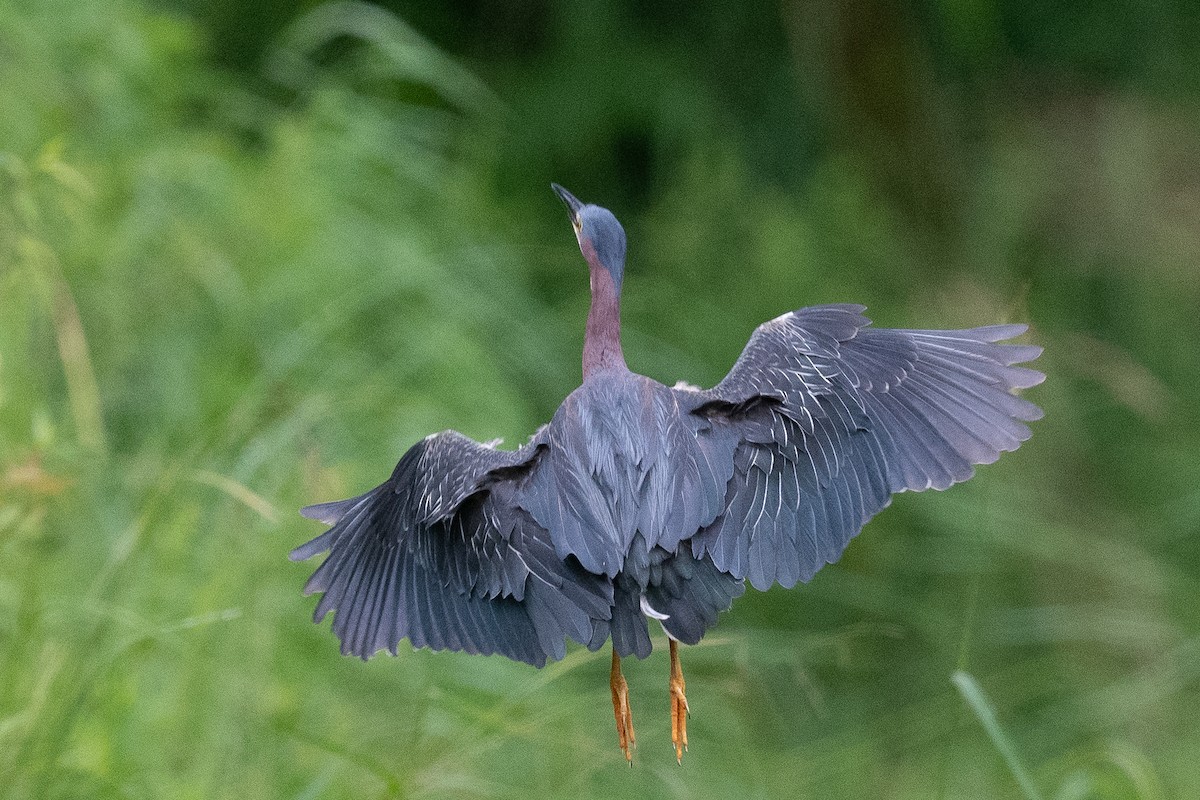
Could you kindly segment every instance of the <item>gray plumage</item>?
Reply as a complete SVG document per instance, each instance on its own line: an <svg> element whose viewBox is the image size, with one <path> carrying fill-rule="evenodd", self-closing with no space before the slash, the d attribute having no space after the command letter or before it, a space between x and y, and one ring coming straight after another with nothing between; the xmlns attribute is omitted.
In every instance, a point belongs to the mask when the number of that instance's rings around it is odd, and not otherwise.
<svg viewBox="0 0 1200 800"><path fill-rule="evenodd" d="M365 658L408 637L414 646L502 655L539 666L564 656L568 638L596 650L610 638L618 655L649 655L648 616L683 644L695 644L749 584L758 589L807 581L825 564L836 560L865 523L899 491L947 488L1026 440L1041 410L1013 393L1041 382L1042 373L1015 365L1038 358L1040 347L1000 343L1026 331L1022 324L951 331L872 329L860 305L823 305L788 313L759 327L726 378L712 389L670 388L627 370L619 352L619 320L589 316L589 334L613 340L585 371L585 380L527 445L515 451L497 450L449 430L426 438L405 454L386 483L355 499L307 507L302 513L333 527L290 554L296 560L330 551L304 590L323 593L313 619L336 610L333 628L345 652ZM612 215L560 191L571 208L596 289L597 269L607 269L619 293L625 237Z"/></svg>

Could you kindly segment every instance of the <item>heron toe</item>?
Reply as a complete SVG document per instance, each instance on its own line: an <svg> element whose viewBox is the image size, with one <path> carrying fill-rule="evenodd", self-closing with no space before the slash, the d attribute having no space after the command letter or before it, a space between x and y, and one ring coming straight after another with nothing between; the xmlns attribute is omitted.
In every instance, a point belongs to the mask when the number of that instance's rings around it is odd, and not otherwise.
<svg viewBox="0 0 1200 800"><path fill-rule="evenodd" d="M678 654L678 642L670 640L670 668L669 691L671 706L671 718L672 740L676 753L678 763L682 764L682 755L688 748L687 734L687 720L690 715L690 710L685 692L686 687Z"/></svg>
<svg viewBox="0 0 1200 800"><path fill-rule="evenodd" d="M620 658L614 648L612 656L612 666L610 680L610 684L619 745L631 767L632 765L632 751L637 746L628 697L628 687L620 668Z"/></svg>

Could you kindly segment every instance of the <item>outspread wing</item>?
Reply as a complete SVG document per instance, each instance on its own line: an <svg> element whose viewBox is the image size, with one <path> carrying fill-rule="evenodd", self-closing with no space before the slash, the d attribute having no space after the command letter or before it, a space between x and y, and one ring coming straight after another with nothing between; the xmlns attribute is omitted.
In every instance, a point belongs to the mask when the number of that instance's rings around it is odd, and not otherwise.
<svg viewBox="0 0 1200 800"><path fill-rule="evenodd" d="M690 540L696 558L709 554L719 569L747 579L758 589L807 581L820 567L837 559L853 536L901 490L942 489L973 476L973 465L990 463L1031 436L1024 422L1039 419L1042 410L1012 392L1041 383L1044 374L1015 365L1038 358L1041 347L997 343L1025 332L1025 325L1002 325L954 331L872 329L861 305L826 305L791 312L758 327L729 375L713 389L699 393L704 399L695 412L707 417L718 431L724 425L739 438L722 514Z"/></svg>
<svg viewBox="0 0 1200 800"><path fill-rule="evenodd" d="M316 622L335 609L333 630L342 642L342 652L366 658L383 648L395 654L398 641L407 636L415 646L502 655L538 666L564 655L566 637L588 644L594 621L610 618L612 601L612 583L556 556L550 537L514 500L516 485L538 459L537 440L517 451L497 451L450 430L423 439L405 454L386 483L357 498L307 507L301 513L332 525L328 531L290 553L293 560L303 560L328 549L329 555L305 585L305 593L324 592L313 615Z"/></svg>

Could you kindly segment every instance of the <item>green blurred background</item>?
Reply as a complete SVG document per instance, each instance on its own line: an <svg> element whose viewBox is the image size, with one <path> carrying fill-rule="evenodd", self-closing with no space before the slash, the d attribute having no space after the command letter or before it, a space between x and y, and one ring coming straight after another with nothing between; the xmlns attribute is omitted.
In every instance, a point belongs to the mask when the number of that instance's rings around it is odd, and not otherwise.
<svg viewBox="0 0 1200 800"><path fill-rule="evenodd" d="M1196 400L1200 296L1200 6L1180 0L1064 2L749 1L740 4L485 0L453 5L207 0L10 0L0 5L0 797L159 798L477 797L1188 798L1200 794L1200 423ZM1030 443L951 492L902 496L806 588L746 595L701 646L686 649L692 748L680 769L669 746L666 655L626 664L640 746L631 771L615 746L606 654L574 650L542 671L496 659L401 649L398 658L345 659L298 590L313 565L288 563L286 551L318 532L295 509L374 486L415 439L443 427L520 444L577 383L587 292L584 268L551 179L616 211L631 238L625 297L626 354L631 367L668 383L718 381L758 322L807 303L866 302L878 325L931 328L1029 320L1048 380L1028 395L1047 410Z"/></svg>

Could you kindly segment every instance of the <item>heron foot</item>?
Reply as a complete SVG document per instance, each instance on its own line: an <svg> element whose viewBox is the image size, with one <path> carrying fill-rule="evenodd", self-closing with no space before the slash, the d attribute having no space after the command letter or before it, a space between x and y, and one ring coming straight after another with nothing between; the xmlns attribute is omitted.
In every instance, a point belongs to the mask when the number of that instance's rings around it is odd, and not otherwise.
<svg viewBox="0 0 1200 800"><path fill-rule="evenodd" d="M670 656L670 670L669 691L671 703L671 717L672 739L676 753L677 761L681 766L683 753L688 750L687 733L687 720L690 716L690 709L685 692L685 683L678 655L678 644L674 639L669 642Z"/></svg>
<svg viewBox="0 0 1200 800"><path fill-rule="evenodd" d="M610 684L619 745L631 767L632 765L632 751L637 746L628 697L628 687L620 668L620 658L614 648L612 656L612 666L610 680Z"/></svg>

